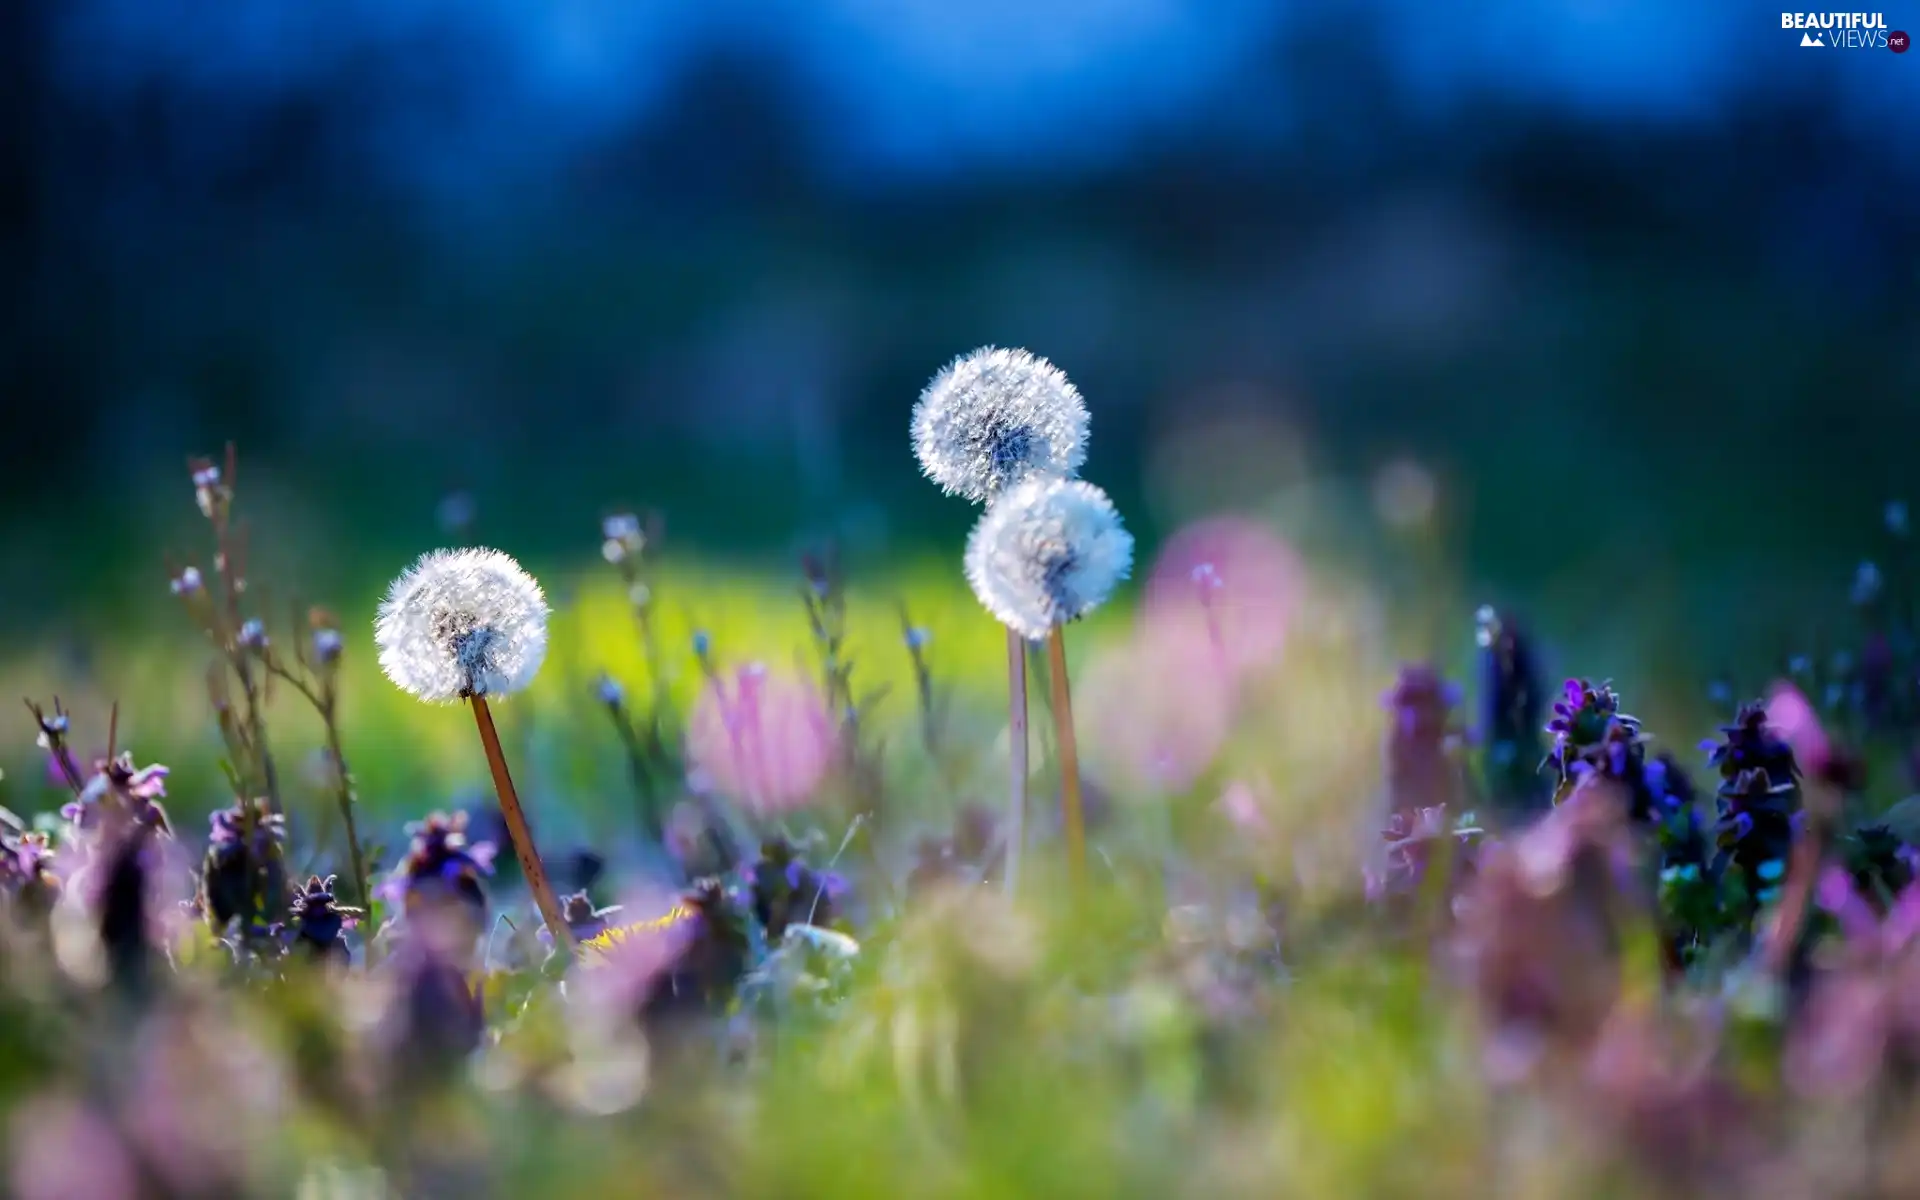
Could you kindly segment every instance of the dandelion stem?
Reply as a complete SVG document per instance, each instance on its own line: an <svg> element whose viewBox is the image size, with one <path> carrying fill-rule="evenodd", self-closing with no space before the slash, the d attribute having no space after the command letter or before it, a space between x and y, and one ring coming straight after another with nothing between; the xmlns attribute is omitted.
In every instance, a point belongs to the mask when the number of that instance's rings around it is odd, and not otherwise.
<svg viewBox="0 0 1920 1200"><path fill-rule="evenodd" d="M1023 638L1011 628L1007 628L1009 694L1010 786L1006 843L1006 873L1004 885L1009 898L1015 893L1024 837L1024 824L1029 767L1028 757L1029 747L1026 646Z"/></svg>
<svg viewBox="0 0 1920 1200"><path fill-rule="evenodd" d="M1049 674L1061 791L1063 823L1068 852L1070 877L1076 885L1084 881L1086 864L1085 835L1081 785L1073 725L1063 628L1056 624L1050 632L1048 640Z"/></svg>
<svg viewBox="0 0 1920 1200"><path fill-rule="evenodd" d="M476 694L470 700L504 819L520 865L538 908L556 943L571 952L574 948L574 941L535 846L530 828L510 775L497 730L485 696Z"/></svg>

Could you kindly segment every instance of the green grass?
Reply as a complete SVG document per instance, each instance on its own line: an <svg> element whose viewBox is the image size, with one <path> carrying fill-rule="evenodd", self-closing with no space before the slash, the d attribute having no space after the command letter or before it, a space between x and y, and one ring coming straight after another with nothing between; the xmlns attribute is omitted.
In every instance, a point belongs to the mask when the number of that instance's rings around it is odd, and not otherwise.
<svg viewBox="0 0 1920 1200"><path fill-rule="evenodd" d="M537 808L558 804L580 831L626 822L634 804L625 758L595 689L602 671L621 681L635 701L651 692L641 640L623 589L610 570L596 563L545 583L566 600L554 612L548 661L531 690L497 707L504 738L516 747L515 774ZM120 707L120 744L143 762L162 761L174 768L169 787L177 817L197 817L224 801L220 749L203 680L215 654L181 615L173 633L149 632L108 645L99 670L78 678L56 651L31 647L0 666L0 690L44 701L57 693L74 715L74 743L83 754L103 746L110 706ZM875 715L884 736L900 742L904 770L916 751L918 702L898 606L934 635L928 653L948 709L965 732L1004 706L1004 634L959 581L931 564L853 583L847 603L857 692L884 691ZM460 708L420 704L397 689L379 673L372 646L372 603L340 609L348 641L341 671L343 737L363 805L375 821L400 821L487 781L470 719ZM684 713L697 698L702 679L691 648L694 630L706 631L722 664L766 663L773 670L818 671L795 578L681 564L659 572L654 585L655 619L674 704ZM303 767L323 743L318 718L299 696L282 686L270 698L270 739L299 814L303 798L325 807ZM6 758L5 802L24 812L59 803L58 790L44 785L42 757L31 746L31 719L22 708ZM1126 623L1122 604L1085 622L1072 639L1076 659Z"/></svg>

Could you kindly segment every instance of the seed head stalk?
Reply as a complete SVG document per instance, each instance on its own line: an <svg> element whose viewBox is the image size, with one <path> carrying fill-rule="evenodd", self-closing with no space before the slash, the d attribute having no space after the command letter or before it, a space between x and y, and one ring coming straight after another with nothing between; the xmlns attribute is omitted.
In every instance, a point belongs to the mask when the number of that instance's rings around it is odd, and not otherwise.
<svg viewBox="0 0 1920 1200"><path fill-rule="evenodd" d="M516 856L543 919L556 942L571 952L575 949L574 940L535 846L531 830L510 774L489 704L483 694L473 694L469 698L500 806Z"/></svg>
<svg viewBox="0 0 1920 1200"><path fill-rule="evenodd" d="M1049 674L1061 790L1063 825L1067 848L1070 880L1077 886L1084 885L1086 874L1086 856L1084 814L1076 741L1074 732L1063 628L1055 624L1048 636Z"/></svg>
<svg viewBox="0 0 1920 1200"><path fill-rule="evenodd" d="M1010 898L1015 894L1023 844L1029 770L1029 726L1025 640L1010 627L1006 632L1008 657L1010 786L1008 805L1005 891Z"/></svg>

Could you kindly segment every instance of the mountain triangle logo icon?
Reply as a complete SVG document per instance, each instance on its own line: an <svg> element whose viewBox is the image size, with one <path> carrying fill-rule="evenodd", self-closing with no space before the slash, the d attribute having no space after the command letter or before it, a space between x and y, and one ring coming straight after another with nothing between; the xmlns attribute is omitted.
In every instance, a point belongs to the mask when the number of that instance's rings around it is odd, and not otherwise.
<svg viewBox="0 0 1920 1200"><path fill-rule="evenodd" d="M1800 46L1805 47L1822 47L1825 46L1820 36L1809 32L1803 33L1803 35Z"/></svg>

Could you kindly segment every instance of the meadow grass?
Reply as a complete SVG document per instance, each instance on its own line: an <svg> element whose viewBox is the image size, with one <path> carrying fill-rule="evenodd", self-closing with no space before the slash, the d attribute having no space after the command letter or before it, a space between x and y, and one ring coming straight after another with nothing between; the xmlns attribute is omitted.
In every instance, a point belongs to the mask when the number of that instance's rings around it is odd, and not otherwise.
<svg viewBox="0 0 1920 1200"><path fill-rule="evenodd" d="M79 899L48 922L54 954L45 961L1 937L0 1106L17 1123L81 1102L109 1115L107 1133L15 1133L4 1157L14 1179L53 1144L66 1166L128 1153L165 1185L92 1195L198 1195L192 1184L212 1177L236 1195L1479 1196L1499 1177L1510 1195L1753 1194L1722 1151L1832 1111L1792 1090L1785 1005L1748 1004L1747 948L1765 934L1753 912L1702 933L1702 956L1648 984L1670 899L1616 878L1602 901L1579 884L1501 892L1499 881L1573 869L1621 831L1574 802L1470 845L1491 881L1408 857L1391 880L1365 874L1413 843L1453 845L1452 825L1407 838L1391 770L1411 738L1442 774L1479 767L1488 748L1381 702L1406 660L1434 660L1478 705L1500 684L1480 675L1471 616L1476 600L1433 549L1400 552L1382 571L1361 556L1311 553L1278 659L1236 685L1234 724L1203 762L1175 781L1144 782L1124 769L1130 740L1178 723L1189 683L1176 674L1122 677L1103 695L1096 666L1152 623L1132 586L1068 634L1090 793L1098 796L1090 877L1070 879L1058 837L1059 781L1036 682L1032 853L1016 901L965 878L897 896L889 879L969 804L992 810L1005 796L1005 630L981 610L950 557L858 569L845 581L853 694L877 697L862 747L881 779L887 835L867 859L846 851L858 795L844 779L810 805L740 816L753 836L803 848L796 884L764 871L773 851L726 865L743 941L721 943L730 925L702 909L702 951L741 956L697 1019L663 1017L657 978L639 1017L593 991L633 967L543 957L510 882L478 902L491 921L471 977L485 1013L470 1042L435 1050L440 1027L460 1027L464 1002L448 1000L430 952L432 922L397 921L398 940L355 939L347 974L307 976L304 959L280 956L287 929L229 932L224 947L201 920L162 938L178 981L158 997L131 985L86 945L111 944L113 921L78 917ZM622 856L641 839L628 759L597 688L603 671L643 704L654 685L626 586L605 563L541 573L555 605L544 672L497 709L507 752L549 853L585 846ZM160 612L100 638L84 672L52 648L0 666L0 687L67 702L76 750L99 749L117 705L119 747L173 768L167 799L191 855L209 810L230 803L203 678L216 654L182 616L170 633ZM417 703L392 685L374 662L374 594L362 588L334 607L344 632L342 734L382 870L422 893L443 876L401 822L455 804L484 807L487 775L459 706ZM706 689L696 631L722 671L760 663L819 676L797 572L669 558L648 572L669 705L684 720ZM1612 663L1653 741L1704 775L1694 818L1717 809L1693 743L1730 714L1707 701L1691 662L1662 653L1676 627L1659 594L1621 595L1631 627L1590 628L1558 643L1574 663ZM309 764L323 730L297 696L279 691L267 711L294 835L285 850L291 874L340 867L339 830ZM1807 1173L1853 1142L1786 1140L1733 1166L1753 1166L1776 1191L1828 1195ZM806 922L832 926L859 939L850 958L775 934L761 892L814 888ZM68 797L47 779L26 715L11 748L2 803L42 813ZM931 634L926 650L942 698L943 748L930 754L901 615ZM1634 1038L1656 1025L1713 1045L1711 1068ZM1497 1052L1544 1044L1536 1074L1517 1084L1496 1071ZM1658 869L1672 850L1663 827L1634 825L1632 844ZM1609 949L1583 957L1588 919L1627 912ZM859 896L820 910L820 872L846 871ZM1832 1193L1876 1198L1863 1150ZM191 1115L150 1127L139 1115L158 1098ZM1722 1082L1742 1081L1737 1115L1723 1115ZM1819 760L1806 762L1809 789L1833 787ZM1605 778L1608 758L1599 742L1578 746ZM1879 978L1821 965L1832 979L1868 985ZM1626 982L1588 977L1617 956ZM1234 815L1225 798L1251 797L1252 815Z"/></svg>

